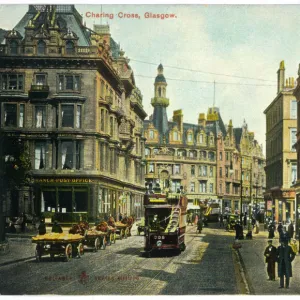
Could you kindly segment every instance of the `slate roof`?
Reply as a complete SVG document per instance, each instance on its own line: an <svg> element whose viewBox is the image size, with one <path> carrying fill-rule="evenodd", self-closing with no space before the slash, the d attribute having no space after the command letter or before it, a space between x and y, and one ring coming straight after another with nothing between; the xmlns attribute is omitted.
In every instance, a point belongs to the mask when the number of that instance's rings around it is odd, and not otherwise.
<svg viewBox="0 0 300 300"><path fill-rule="evenodd" d="M70 10L67 12L63 12L57 11L56 13L57 23L60 28L62 32L67 32L68 28L73 32L74 32L79 39L78 42L78 46L90 46L91 42L90 41L90 31L81 23L80 16L74 5L70 5ZM32 6L31 6L29 10L18 23L14 28L16 30L24 37L25 32L25 28L27 25L30 19L34 18L37 15ZM41 12L40 16L38 17L37 22L41 26L44 22L47 12ZM57 8L61 5L56 5Z"/></svg>
<svg viewBox="0 0 300 300"><path fill-rule="evenodd" d="M155 83L161 82L165 82L166 84L166 80L163 74L158 74L160 75L157 75L155 79Z"/></svg>

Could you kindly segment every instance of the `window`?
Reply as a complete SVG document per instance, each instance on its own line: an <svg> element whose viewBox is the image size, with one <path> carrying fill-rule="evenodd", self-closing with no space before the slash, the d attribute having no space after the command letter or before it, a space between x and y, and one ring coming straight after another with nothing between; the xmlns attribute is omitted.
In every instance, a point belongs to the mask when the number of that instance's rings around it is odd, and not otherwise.
<svg viewBox="0 0 300 300"><path fill-rule="evenodd" d="M154 173L154 163L149 163L149 168L148 172L150 173Z"/></svg>
<svg viewBox="0 0 300 300"><path fill-rule="evenodd" d="M219 193L222 194L222 183L220 183L219 186Z"/></svg>
<svg viewBox="0 0 300 300"><path fill-rule="evenodd" d="M79 169L80 167L81 145L79 141L62 141L61 144L61 157L62 169L75 169L73 168Z"/></svg>
<svg viewBox="0 0 300 300"><path fill-rule="evenodd" d="M46 106L35 106L35 127L38 128L45 128L46 126Z"/></svg>
<svg viewBox="0 0 300 300"><path fill-rule="evenodd" d="M150 149L149 148L145 148L145 155L148 156L150 155Z"/></svg>
<svg viewBox="0 0 300 300"><path fill-rule="evenodd" d="M207 156L207 155L206 151L201 151L200 153L200 157L205 160L206 160Z"/></svg>
<svg viewBox="0 0 300 300"><path fill-rule="evenodd" d="M188 140L189 144L191 141L192 143L193 137L192 133L189 133L188 136Z"/></svg>
<svg viewBox="0 0 300 300"><path fill-rule="evenodd" d="M297 164L292 164L291 167L291 180L292 184L295 184L297 180Z"/></svg>
<svg viewBox="0 0 300 300"><path fill-rule="evenodd" d="M242 181L244 181L244 171L242 171Z"/></svg>
<svg viewBox="0 0 300 300"><path fill-rule="evenodd" d="M296 133L297 133L297 129L295 128L290 128L290 150L292 151L296 151L295 147L293 146L296 144L297 140Z"/></svg>
<svg viewBox="0 0 300 300"><path fill-rule="evenodd" d="M112 117L110 117L110 134L112 138L114 134L114 118Z"/></svg>
<svg viewBox="0 0 300 300"><path fill-rule="evenodd" d="M103 99L104 95L104 87L105 85L103 80L101 80L100 83L100 95Z"/></svg>
<svg viewBox="0 0 300 300"><path fill-rule="evenodd" d="M291 103L290 114L290 118L293 119L297 119L297 102L296 100L292 100Z"/></svg>
<svg viewBox="0 0 300 300"><path fill-rule="evenodd" d="M176 165L178 164L174 165L174 174L177 175L175 174L180 174L180 165Z"/></svg>
<svg viewBox="0 0 300 300"><path fill-rule="evenodd" d="M100 119L101 117L100 122L101 122L100 129L102 132L105 132L105 110L103 109L101 109L101 114Z"/></svg>
<svg viewBox="0 0 300 300"><path fill-rule="evenodd" d="M79 92L80 90L80 76L78 75L59 75L58 78L58 88L59 92L68 92L72 91Z"/></svg>
<svg viewBox="0 0 300 300"><path fill-rule="evenodd" d="M209 188L209 192L212 193L213 193L213 183L210 183Z"/></svg>
<svg viewBox="0 0 300 300"><path fill-rule="evenodd" d="M191 165L191 175L194 176L195 174L195 165Z"/></svg>
<svg viewBox="0 0 300 300"><path fill-rule="evenodd" d="M46 165L46 160L45 162L46 156L46 142L36 142L35 145L35 159L34 168L37 169L44 169Z"/></svg>
<svg viewBox="0 0 300 300"><path fill-rule="evenodd" d="M215 160L215 156L214 152L209 152L208 155L208 157L210 161L214 161Z"/></svg>
<svg viewBox="0 0 300 300"><path fill-rule="evenodd" d="M222 167L220 167L219 170L219 176L222 177Z"/></svg>
<svg viewBox="0 0 300 300"><path fill-rule="evenodd" d="M61 106L62 118L62 127L74 127L74 106L72 105L63 105Z"/></svg>
<svg viewBox="0 0 300 300"><path fill-rule="evenodd" d="M75 50L74 43L70 41L67 41L66 44L66 54L70 54L71 55L75 54Z"/></svg>
<svg viewBox="0 0 300 300"><path fill-rule="evenodd" d="M24 123L25 117L24 119L25 105L23 104L9 104L5 103L3 106L4 110L4 124L2 124L6 127L24 127ZM18 110L19 107L19 112Z"/></svg>
<svg viewBox="0 0 300 300"><path fill-rule="evenodd" d="M19 91L23 91L24 85L24 75L20 74L2 74L1 77L1 89L6 91L9 90Z"/></svg>
<svg viewBox="0 0 300 300"><path fill-rule="evenodd" d="M192 182L190 184L190 192L195 192L195 184L196 183Z"/></svg>
<svg viewBox="0 0 300 300"><path fill-rule="evenodd" d="M226 183L226 194L230 194L230 183Z"/></svg>
<svg viewBox="0 0 300 300"><path fill-rule="evenodd" d="M213 177L213 167L210 167L210 175L208 176Z"/></svg>
<svg viewBox="0 0 300 300"><path fill-rule="evenodd" d="M199 190L200 193L206 193L206 182L204 181L200 181Z"/></svg>
<svg viewBox="0 0 300 300"><path fill-rule="evenodd" d="M222 152L219 152L219 160L222 160L223 159L222 154Z"/></svg>
<svg viewBox="0 0 300 300"><path fill-rule="evenodd" d="M230 160L229 159L229 152L226 152L226 161Z"/></svg>
<svg viewBox="0 0 300 300"><path fill-rule="evenodd" d="M77 128L81 128L81 113L82 109L81 105L66 104L62 104L64 105L61 105L61 125L62 127ZM74 123L75 121L75 125Z"/></svg>
<svg viewBox="0 0 300 300"><path fill-rule="evenodd" d="M203 166L202 172L204 172L202 174L204 175L202 176L207 176L207 166Z"/></svg>
<svg viewBox="0 0 300 300"><path fill-rule="evenodd" d="M151 130L149 132L149 137L150 139L154 139L154 132L155 131Z"/></svg>
<svg viewBox="0 0 300 300"><path fill-rule="evenodd" d="M178 140L178 133L179 132L175 131L173 133L173 140L176 141Z"/></svg>
<svg viewBox="0 0 300 300"><path fill-rule="evenodd" d="M180 191L181 181L179 180L172 180L172 191L175 192Z"/></svg>
<svg viewBox="0 0 300 300"><path fill-rule="evenodd" d="M189 157L192 158L194 158L194 152L192 151L189 152Z"/></svg>
<svg viewBox="0 0 300 300"><path fill-rule="evenodd" d="M43 41L39 41L37 44L37 54L40 55L45 55L46 53L46 43Z"/></svg>
<svg viewBox="0 0 300 300"><path fill-rule="evenodd" d="M227 166L226 168L225 166L225 173L227 179L228 177L229 171Z"/></svg>
<svg viewBox="0 0 300 300"><path fill-rule="evenodd" d="M35 78L36 85L45 85L47 84L46 79L46 74L37 74L36 73Z"/></svg>
<svg viewBox="0 0 300 300"><path fill-rule="evenodd" d="M17 41L11 41L10 44L10 54L13 55L17 55L18 53L18 45Z"/></svg>
<svg viewBox="0 0 300 300"><path fill-rule="evenodd" d="M199 142L202 143L203 143L203 134L200 134L199 138Z"/></svg>

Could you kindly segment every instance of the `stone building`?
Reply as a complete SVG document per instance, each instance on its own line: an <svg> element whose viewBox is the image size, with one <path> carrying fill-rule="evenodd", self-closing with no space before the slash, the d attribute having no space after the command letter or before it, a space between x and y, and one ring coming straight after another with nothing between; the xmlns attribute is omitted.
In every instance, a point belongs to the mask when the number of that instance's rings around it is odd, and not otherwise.
<svg viewBox="0 0 300 300"><path fill-rule="evenodd" d="M151 103L154 108L153 114L150 119L144 121L144 125L146 141L145 156L147 163L145 179L149 183L154 183L158 180L164 186L168 185L174 191L182 186L186 191L189 201L189 208L199 208L198 203L206 200L219 203L221 209L230 208L232 212L240 210L241 170L241 152L243 158L249 155L249 163L242 166L243 173L252 170L253 176L258 172L257 165L261 173L265 162L261 148L254 139L254 134L248 132L247 126L240 128L233 128L232 120L226 128L223 122L220 112L217 107L208 108L207 114L199 113L198 124L184 123L182 110L173 111L172 121L168 121L167 112L169 101L167 97L167 83L163 73L163 65L158 65L158 73L154 85L154 98L151 99ZM244 206L244 211L248 210L248 206L251 200L250 193L250 181L245 178L243 182L246 186L243 190L244 196L243 200ZM256 199L261 202L264 176L261 175L257 188ZM256 162L250 169L252 159Z"/></svg>
<svg viewBox="0 0 300 300"><path fill-rule="evenodd" d="M145 139L143 135L143 121L146 116L143 106L141 93L136 86L133 71L129 64L129 60L111 36L107 25L95 25L92 31L84 25L82 17L73 5L29 5L28 11L13 29L8 31L0 47L0 74L1 134L2 138L22 139L28 145L32 168L33 180L29 189L20 190L14 197L8 190L4 196L4 214L9 215L25 212L31 214L50 216L54 214L61 222L85 218L96 220L106 214L117 216L121 213L141 215L144 189L144 165L143 160Z"/></svg>
<svg viewBox="0 0 300 300"><path fill-rule="evenodd" d="M295 97L298 93L293 94L295 89L294 84L294 78L289 78L285 80L285 70L284 61L281 61L278 73L277 90L277 94L275 98L265 110L266 120L266 171L267 181L265 198L268 216L274 216L276 221L285 221L289 219L294 220L295 190L293 186L296 182L297 178L297 154L294 146L296 142L297 124L297 103Z"/></svg>

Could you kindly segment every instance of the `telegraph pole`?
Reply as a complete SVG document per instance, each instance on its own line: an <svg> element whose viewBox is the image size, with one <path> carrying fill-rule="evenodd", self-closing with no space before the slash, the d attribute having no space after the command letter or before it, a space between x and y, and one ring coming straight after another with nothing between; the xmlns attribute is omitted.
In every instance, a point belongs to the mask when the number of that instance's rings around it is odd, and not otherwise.
<svg viewBox="0 0 300 300"><path fill-rule="evenodd" d="M240 166L240 221L241 225L243 223L242 214L242 209L243 193L243 183L242 172L242 168L243 160L242 155L241 153Z"/></svg>

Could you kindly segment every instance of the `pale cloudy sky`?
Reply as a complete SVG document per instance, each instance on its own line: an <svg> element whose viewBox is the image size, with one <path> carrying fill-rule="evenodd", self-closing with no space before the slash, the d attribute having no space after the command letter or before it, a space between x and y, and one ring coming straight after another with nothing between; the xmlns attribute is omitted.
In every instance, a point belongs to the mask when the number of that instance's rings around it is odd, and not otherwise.
<svg viewBox="0 0 300 300"><path fill-rule="evenodd" d="M153 110L150 103L154 93L153 83L157 72L157 66L160 62L165 66L164 73L168 83L167 93L170 103L168 110L168 118L171 119L174 109L184 109L184 122L197 123L199 112L207 113L207 108L213 104L213 82L216 81L215 105L221 109L221 114L225 124L232 118L234 127L240 127L245 119L250 130L255 132L255 136L265 150L265 116L263 111L277 95L277 71L281 60L285 60L286 77L297 77L298 66L300 62L300 41L299 37L300 19L300 5L174 5L102 5L102 12L115 15L113 19L87 17L87 12L101 13L101 5L77 4L76 8L83 15L88 27L92 28L94 24L109 24L113 38L126 51L125 55L131 59L130 63L135 72L137 85L142 90L144 107L149 116ZM26 12L29 5L0 5L0 28L12 29ZM165 14L176 14L177 18L160 20L143 18L146 12ZM127 13L138 13L141 19L127 19L118 17L118 12ZM202 71L194 72L167 67L167 66ZM204 72L239 76L233 77L209 74ZM259 80L244 79L237 77L251 77ZM139 60L154 64L145 64L133 60Z"/></svg>

